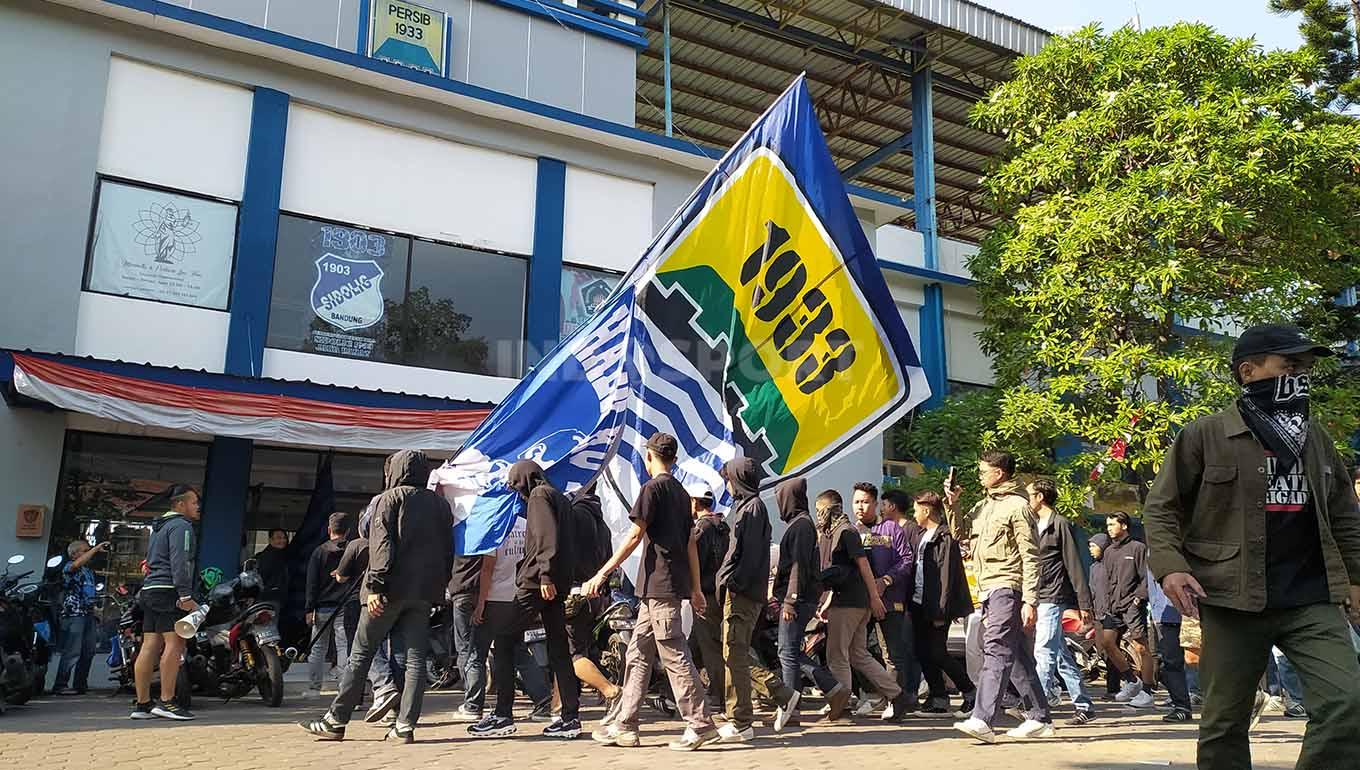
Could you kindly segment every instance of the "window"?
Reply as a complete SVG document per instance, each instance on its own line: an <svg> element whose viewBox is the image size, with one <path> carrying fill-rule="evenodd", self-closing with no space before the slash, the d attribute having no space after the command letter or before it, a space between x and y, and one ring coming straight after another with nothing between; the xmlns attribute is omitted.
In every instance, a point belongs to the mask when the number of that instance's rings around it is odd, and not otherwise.
<svg viewBox="0 0 1360 770"><path fill-rule="evenodd" d="M203 443L72 431L67 433L52 524L50 552L65 554L68 543L76 539L111 543L110 555L97 557L91 567L111 588L124 583L135 589L143 578L140 568L155 517L168 510L168 501L159 495L173 484L188 484L202 491L209 445Z"/></svg>
<svg viewBox="0 0 1360 770"><path fill-rule="evenodd" d="M518 377L522 367L527 259L285 215L280 218L268 341L270 347L504 377Z"/></svg>
<svg viewBox="0 0 1360 770"><path fill-rule="evenodd" d="M101 177L98 184L84 287L89 291L217 310L228 309L237 227L237 205Z"/></svg>
<svg viewBox="0 0 1360 770"><path fill-rule="evenodd" d="M321 452L258 446L253 452L244 527L244 546L240 555L242 561L257 554L268 545L268 533L273 527L288 530L290 539L301 527L314 491ZM332 459L333 510L359 517L373 497L383 491L383 455L334 454Z"/></svg>
<svg viewBox="0 0 1360 770"><path fill-rule="evenodd" d="M269 347L382 361L400 362L402 345L399 309L405 292L410 240L371 231L329 224L286 215L280 216L267 343Z"/></svg>
<svg viewBox="0 0 1360 770"><path fill-rule="evenodd" d="M566 339L575 329L586 321L610 295L621 279L620 275L613 273L572 266L564 266L562 273L561 294L561 338Z"/></svg>

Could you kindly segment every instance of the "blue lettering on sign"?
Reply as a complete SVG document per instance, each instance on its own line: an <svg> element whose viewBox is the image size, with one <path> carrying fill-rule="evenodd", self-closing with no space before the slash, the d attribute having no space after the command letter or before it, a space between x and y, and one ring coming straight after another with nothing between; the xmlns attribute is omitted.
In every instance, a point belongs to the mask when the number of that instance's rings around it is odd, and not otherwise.
<svg viewBox="0 0 1360 770"><path fill-rule="evenodd" d="M320 228L323 249L336 249L353 253L365 254L374 257L383 257L386 253L386 239L379 235L359 230L355 230L337 226L327 225Z"/></svg>

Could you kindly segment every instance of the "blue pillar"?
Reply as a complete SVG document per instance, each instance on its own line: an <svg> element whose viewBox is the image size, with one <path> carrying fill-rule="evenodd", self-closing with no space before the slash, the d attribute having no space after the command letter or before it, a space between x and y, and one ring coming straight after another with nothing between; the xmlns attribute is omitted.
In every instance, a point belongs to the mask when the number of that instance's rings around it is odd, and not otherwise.
<svg viewBox="0 0 1360 770"><path fill-rule="evenodd" d="M935 203L936 195L933 130L933 75L928 63L920 53L913 55L914 73L911 80L912 110L913 202L916 228L923 236L924 268L931 270L939 270ZM944 320L943 292L941 283L932 283L924 286L924 301L920 313L921 356L932 394L924 407L932 408L938 405L947 393L948 372Z"/></svg>
<svg viewBox="0 0 1360 770"><path fill-rule="evenodd" d="M233 277L225 370L227 374L254 377L260 376L269 316L289 105L289 95L271 89L255 88L242 200L239 209L236 262Z"/></svg>
<svg viewBox="0 0 1360 770"><path fill-rule="evenodd" d="M561 290L563 251L566 165L561 161L549 158L538 158L533 252L529 268L526 316L525 369L534 365L560 342L561 316Z"/></svg>
<svg viewBox="0 0 1360 770"><path fill-rule="evenodd" d="M200 543L197 568L218 567L228 576L234 576L239 566L248 494L253 445L252 440L227 437L216 437L209 449L204 487Z"/></svg>

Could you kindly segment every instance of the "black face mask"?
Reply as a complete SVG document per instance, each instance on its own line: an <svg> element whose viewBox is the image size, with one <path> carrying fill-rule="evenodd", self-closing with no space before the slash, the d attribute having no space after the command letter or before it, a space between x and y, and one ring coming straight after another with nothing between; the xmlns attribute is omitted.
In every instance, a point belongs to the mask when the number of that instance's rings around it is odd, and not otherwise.
<svg viewBox="0 0 1360 770"><path fill-rule="evenodd" d="M1268 380L1253 382L1243 387L1243 395L1238 401L1240 413L1255 435L1277 458L1279 473L1286 473L1300 463L1308 433L1310 375L1304 374L1284 375Z"/></svg>

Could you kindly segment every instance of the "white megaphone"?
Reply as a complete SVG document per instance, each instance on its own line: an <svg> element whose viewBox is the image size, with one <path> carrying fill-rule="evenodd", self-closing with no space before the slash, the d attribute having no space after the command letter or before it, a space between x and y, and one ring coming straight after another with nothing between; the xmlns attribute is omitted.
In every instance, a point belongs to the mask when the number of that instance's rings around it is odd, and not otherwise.
<svg viewBox="0 0 1360 770"><path fill-rule="evenodd" d="M187 615L175 622L175 631L178 636L185 639L192 639L196 634L199 627L205 619L208 613L208 608L206 604L200 604L196 609Z"/></svg>

